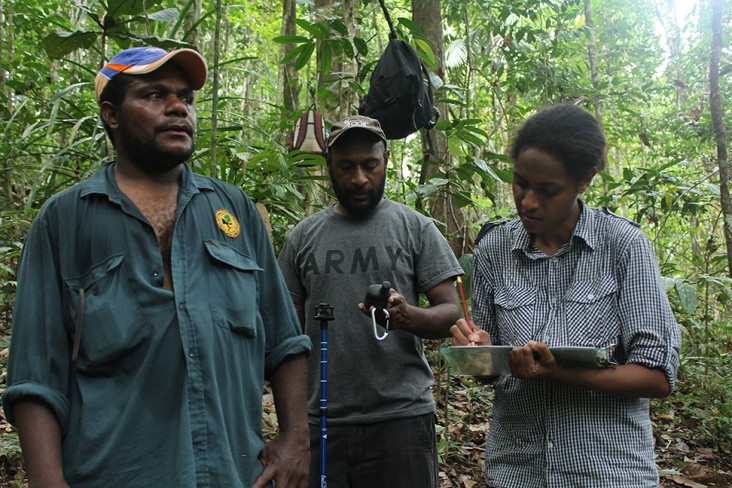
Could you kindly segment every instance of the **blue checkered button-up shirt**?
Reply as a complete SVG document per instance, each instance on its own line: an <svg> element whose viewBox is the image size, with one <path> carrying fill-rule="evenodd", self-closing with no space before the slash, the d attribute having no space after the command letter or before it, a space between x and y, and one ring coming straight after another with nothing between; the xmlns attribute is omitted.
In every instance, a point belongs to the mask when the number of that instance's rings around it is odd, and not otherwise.
<svg viewBox="0 0 732 488"><path fill-rule="evenodd" d="M569 241L552 257L530 245L530 236L518 220L497 226L486 234L475 250L473 293L474 320L490 333L495 344L523 345L530 340L538 340L550 346L616 346L615 359L620 363L635 363L664 371L672 388L675 382L680 342L679 330L669 306L651 243L635 225L610 213L581 204L581 215ZM617 487L658 487L648 399L622 397L539 379L525 380L504 376L496 384L493 419L486 452L487 484L493 487Z"/></svg>

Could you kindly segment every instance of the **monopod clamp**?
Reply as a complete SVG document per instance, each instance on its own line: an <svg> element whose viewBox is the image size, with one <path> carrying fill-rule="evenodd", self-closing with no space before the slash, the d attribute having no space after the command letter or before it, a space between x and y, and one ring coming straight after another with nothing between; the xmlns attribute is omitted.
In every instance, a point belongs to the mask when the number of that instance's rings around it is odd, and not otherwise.
<svg viewBox="0 0 732 488"><path fill-rule="evenodd" d="M315 307L316 314L313 318L321 322L321 328L326 327L327 329L327 322L334 320L333 311L334 307L330 306L326 303L321 303Z"/></svg>
<svg viewBox="0 0 732 488"><path fill-rule="evenodd" d="M320 353L321 376L320 383L321 388L320 407L319 409L321 434L320 443L320 488L327 488L326 459L327 427L327 336L328 322L334 321L333 308L326 303L321 303L315 307L315 313L314 320L319 321L321 334Z"/></svg>

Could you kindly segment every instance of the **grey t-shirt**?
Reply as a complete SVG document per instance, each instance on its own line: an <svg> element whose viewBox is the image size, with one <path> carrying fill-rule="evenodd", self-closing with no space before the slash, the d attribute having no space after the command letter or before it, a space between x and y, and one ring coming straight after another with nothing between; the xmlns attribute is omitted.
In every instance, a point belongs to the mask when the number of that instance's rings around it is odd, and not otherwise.
<svg viewBox="0 0 732 488"><path fill-rule="evenodd" d="M314 344L308 367L308 407L311 423L319 419L320 389L320 322L313 319L317 305L324 302L333 307L334 320L328 324L327 391L329 423L333 425L376 422L428 413L434 410L434 399L430 389L433 382L432 372L425 358L421 338L400 330L391 331L383 341L375 339L371 319L358 309L358 303L363 301L368 285L388 281L411 305L419 305L419 294L463 272L450 247L431 219L400 203L383 200L373 213L364 219L356 219L336 213L331 207L305 219L293 229L279 257L279 263L294 302L304 307L307 332Z"/></svg>

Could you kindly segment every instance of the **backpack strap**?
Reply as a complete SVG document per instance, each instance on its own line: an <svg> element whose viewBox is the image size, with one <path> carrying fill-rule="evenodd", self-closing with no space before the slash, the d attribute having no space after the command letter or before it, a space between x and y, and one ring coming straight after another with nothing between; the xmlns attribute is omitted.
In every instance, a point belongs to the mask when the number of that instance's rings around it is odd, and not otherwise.
<svg viewBox="0 0 732 488"><path fill-rule="evenodd" d="M623 220L629 223L635 227L640 229L640 224L636 222L625 217L619 215L611 211L607 206L603 206L602 209L603 213L606 215Z"/></svg>
<svg viewBox="0 0 732 488"><path fill-rule="evenodd" d="M297 121L290 135L290 140L287 148L291 151L297 149L301 147L306 135L307 127L307 122L303 120L306 117L301 116Z"/></svg>
<svg viewBox="0 0 732 488"><path fill-rule="evenodd" d="M489 232L499 226L503 225L509 221L505 218L501 218L484 224L481 228L475 240L474 246L478 247L477 246L481 239Z"/></svg>
<svg viewBox="0 0 732 488"><path fill-rule="evenodd" d="M432 97L432 83L428 72L423 62L420 59L420 65L423 73L423 77L427 80L430 103L432 106L432 111L434 115L434 118L428 122L428 124L424 127L428 150L430 155L434 157L436 154L433 142L431 138L430 131L436 124L440 116L440 112L434 104Z"/></svg>
<svg viewBox="0 0 732 488"><path fill-rule="evenodd" d="M384 0L379 0L380 5L384 14L390 30L389 39L397 39L397 34L386 6Z"/></svg>
<svg viewBox="0 0 732 488"><path fill-rule="evenodd" d="M430 130L428 127L425 131L425 135L427 143L428 153L429 151L430 156L434 157L436 155L432 139L430 134Z"/></svg>
<svg viewBox="0 0 732 488"><path fill-rule="evenodd" d="M434 105L433 87L430 76L430 74L425 65L423 61L420 59L420 65L423 75L423 79L427 80L427 86L426 90L429 95L429 102L432 107L432 111L434 115L432 119L428 123L425 127L426 131L434 127L439 119L441 114L437 107Z"/></svg>

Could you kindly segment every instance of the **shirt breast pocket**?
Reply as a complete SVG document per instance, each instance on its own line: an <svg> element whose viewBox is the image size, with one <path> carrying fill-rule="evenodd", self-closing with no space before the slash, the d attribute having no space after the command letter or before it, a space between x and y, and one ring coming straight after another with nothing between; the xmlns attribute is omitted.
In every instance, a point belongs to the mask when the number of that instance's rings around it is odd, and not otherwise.
<svg viewBox="0 0 732 488"><path fill-rule="evenodd" d="M502 344L511 345L522 345L532 338L533 323L536 310L536 289L528 286L520 286L516 287L500 287L494 291L495 318Z"/></svg>
<svg viewBox="0 0 732 488"><path fill-rule="evenodd" d="M618 288L617 283L613 276L607 275L594 280L588 281L575 281L567 293L566 308L566 320L569 345L575 346L604 347L615 343L619 334L620 326L617 310L617 296Z"/></svg>
<svg viewBox="0 0 732 488"><path fill-rule="evenodd" d="M214 265L210 273L209 290L212 316L214 323L220 327L251 337L257 337L258 311L258 290L257 273L264 270L251 258L226 244L215 240L207 240L204 244Z"/></svg>
<svg viewBox="0 0 732 488"><path fill-rule="evenodd" d="M133 350L143 343L148 341L151 335L151 329L141 309L135 292L132 288L124 265L124 254L117 254L95 264L83 276L65 279L69 297L69 307L73 326L71 332L72 338L76 333L76 327L81 327L79 362L79 369L92 369L109 363ZM82 320L80 325L77 316L82 313Z"/></svg>

